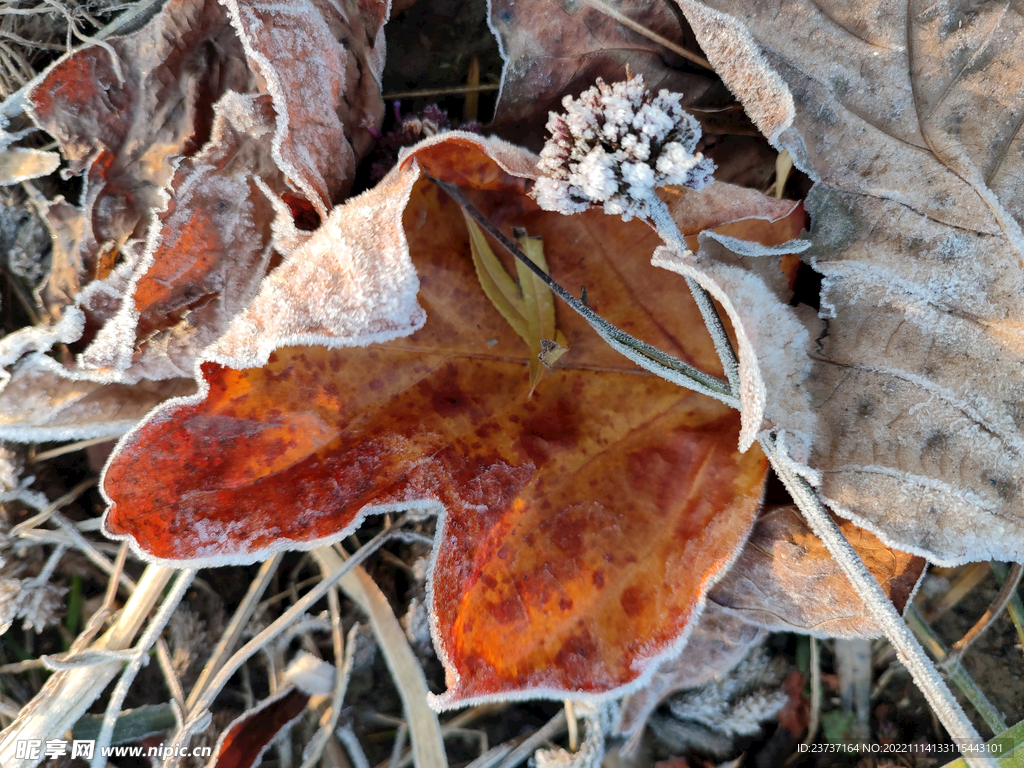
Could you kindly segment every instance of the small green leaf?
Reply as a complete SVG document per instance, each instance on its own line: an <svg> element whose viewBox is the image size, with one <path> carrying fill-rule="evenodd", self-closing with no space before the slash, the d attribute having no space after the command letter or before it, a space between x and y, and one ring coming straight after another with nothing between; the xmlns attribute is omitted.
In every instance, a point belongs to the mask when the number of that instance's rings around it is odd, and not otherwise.
<svg viewBox="0 0 1024 768"><path fill-rule="evenodd" d="M469 231L472 256L477 276L485 294L502 316L525 342L529 343L529 331L524 312L524 305L515 281L507 274L491 248L478 225L466 215L467 227Z"/></svg>
<svg viewBox="0 0 1024 768"><path fill-rule="evenodd" d="M144 705L134 709L122 710L115 724L111 741L112 745L137 742L146 737L167 731L177 725L174 710L170 704L160 704L158 705ZM105 716L85 714L77 721L72 730L74 740L94 740L99 736Z"/></svg>
<svg viewBox="0 0 1024 768"><path fill-rule="evenodd" d="M477 275L485 294L499 312L530 348L530 395L536 386L543 370L542 364L550 367L567 349L567 340L556 327L554 297L549 286L525 265L516 260L518 283L509 276L492 250L479 226L464 212L470 236L471 251ZM542 238L530 237L524 230L514 229L515 233L524 252L533 264L537 265L546 275L550 272L544 255Z"/></svg>

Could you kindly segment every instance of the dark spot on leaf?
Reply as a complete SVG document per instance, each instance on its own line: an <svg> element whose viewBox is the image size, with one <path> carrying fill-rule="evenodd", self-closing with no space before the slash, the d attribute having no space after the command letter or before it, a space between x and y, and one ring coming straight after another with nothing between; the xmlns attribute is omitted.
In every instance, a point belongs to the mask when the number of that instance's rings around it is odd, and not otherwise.
<svg viewBox="0 0 1024 768"><path fill-rule="evenodd" d="M624 590L620 598L620 604L627 615L632 618L635 618L643 612L645 601L642 589L635 585L629 587Z"/></svg>

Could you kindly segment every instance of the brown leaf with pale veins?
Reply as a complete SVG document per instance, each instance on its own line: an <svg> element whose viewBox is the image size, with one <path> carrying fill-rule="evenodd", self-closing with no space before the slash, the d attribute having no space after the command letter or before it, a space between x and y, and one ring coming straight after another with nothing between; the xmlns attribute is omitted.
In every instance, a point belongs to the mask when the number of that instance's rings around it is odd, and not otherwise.
<svg viewBox="0 0 1024 768"><path fill-rule="evenodd" d="M684 94L684 106L693 102L714 83L711 78L676 69L686 64L684 59L585 2L560 2L556 0L495 0L489 4L489 22L498 39L505 64L493 122L497 125L515 125L518 131L527 123L539 137L549 110L558 109L561 99L567 94L576 95L600 77L611 83L624 79L627 66L633 75L641 74L653 92L663 87ZM612 5L621 13L667 39L679 42L685 26L669 4L660 0L616 0Z"/></svg>
<svg viewBox="0 0 1024 768"><path fill-rule="evenodd" d="M780 373L805 386L806 403L785 402L775 424L790 433L790 444L812 448L796 454L833 509L876 532L885 542L947 564L986 559L1024 560L1024 386L1020 374L1024 360L1024 153L1024 91L1015 85L1024 80L1024 15L1016 5L869 1L856 4L787 0L772 13L754 12L741 0L677 0L711 61L763 132L817 182L805 201L814 223L814 247L807 254L824 278L820 303L826 325L810 349L814 364L808 372L790 367ZM808 428L791 424L785 412L808 411L814 409L818 422Z"/></svg>
<svg viewBox="0 0 1024 768"><path fill-rule="evenodd" d="M708 602L745 621L774 631L803 633L825 638L878 637L884 634L869 614L863 602L821 541L807 526L795 506L787 505L765 511L758 520L742 553L728 573L709 593ZM889 548L874 535L850 522L836 519L839 526L897 609L902 612L924 573L926 563L923 558Z"/></svg>
<svg viewBox="0 0 1024 768"><path fill-rule="evenodd" d="M212 102L228 89L244 90L252 79L224 11L215 0L170 0L157 16L139 32L107 40L107 47L94 45L65 56L52 66L43 79L28 95L31 115L38 125L56 138L72 172L86 172L82 200L86 227L77 264L78 281L85 282L95 277L100 249L119 248L130 236L140 237L147 213L164 205L162 189L173 173L173 157L202 145L209 131ZM76 288L74 281L58 273L54 285L43 292L54 314L67 304L67 295ZM118 55L117 67L112 61L110 50Z"/></svg>

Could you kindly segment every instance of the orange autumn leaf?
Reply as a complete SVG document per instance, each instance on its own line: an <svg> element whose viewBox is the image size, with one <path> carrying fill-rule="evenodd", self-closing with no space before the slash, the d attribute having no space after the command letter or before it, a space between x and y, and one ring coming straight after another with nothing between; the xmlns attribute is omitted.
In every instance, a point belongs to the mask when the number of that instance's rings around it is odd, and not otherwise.
<svg viewBox="0 0 1024 768"><path fill-rule="evenodd" d="M341 538L367 514L418 508L440 516L430 587L435 645L448 670L448 691L433 704L444 708L496 696L602 695L632 683L682 643L691 616L748 535L759 505L768 464L759 449L738 452L739 416L725 406L642 371L607 346L581 318L558 305L557 324L569 349L529 396L529 347L487 299L476 276L461 210L417 170L461 184L478 207L506 232L517 226L542 239L553 279L574 289L586 284L590 305L611 323L707 371L719 373L716 356L681 278L650 266L658 238L646 225L588 212L571 218L539 210L525 192L533 157L511 146L453 134L423 144L376 188L336 210L320 230L268 279L258 299L231 327L202 368L207 392L164 407L123 442L105 474L104 489L112 503L104 522L108 534L127 539L150 559L195 564L252 561L280 548L309 548ZM404 265L410 258L419 290L411 307L402 296L410 287ZM784 213L762 219L768 239L788 223Z"/></svg>

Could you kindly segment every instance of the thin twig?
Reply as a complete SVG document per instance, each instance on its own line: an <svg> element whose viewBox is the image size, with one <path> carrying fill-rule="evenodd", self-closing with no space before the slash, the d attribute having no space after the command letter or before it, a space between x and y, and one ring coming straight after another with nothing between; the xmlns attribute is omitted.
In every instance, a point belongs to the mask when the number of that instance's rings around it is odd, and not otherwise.
<svg viewBox="0 0 1024 768"><path fill-rule="evenodd" d="M78 451L96 445L116 440L121 437L121 434L114 434L73 442L45 451L38 453L30 452L27 461L30 463L38 463L70 453Z"/></svg>
<svg viewBox="0 0 1024 768"><path fill-rule="evenodd" d="M119 566L111 561L91 542L80 533L79 529L59 512L55 511L51 516L52 522L56 523L74 547L84 554L87 559L107 574L127 595L131 595L136 587L135 583L123 570L123 560ZM122 545L118 550L118 558L124 550Z"/></svg>
<svg viewBox="0 0 1024 768"><path fill-rule="evenodd" d="M542 727L528 737L516 747L498 764L497 768L514 768L532 756L534 752L544 744L557 738L566 730L567 725L564 708ZM476 761L469 767L471 768L476 765Z"/></svg>
<svg viewBox="0 0 1024 768"><path fill-rule="evenodd" d="M169 649L166 640L161 637L156 644L156 653L158 662L172 699L183 712L185 705L185 697L181 682L174 668Z"/></svg>
<svg viewBox="0 0 1024 768"><path fill-rule="evenodd" d="M26 532L48 520L53 513L76 500L83 493L97 483L98 477L93 476L76 484L73 488L47 506L37 514L11 528L8 535L14 538L23 536Z"/></svg>
<svg viewBox="0 0 1024 768"><path fill-rule="evenodd" d="M1010 601L1007 607L1007 611L1016 630L1019 642L1019 647L1024 651L1024 604L1022 602L1018 591L1015 591L1011 597ZM997 580L1000 584L1005 581L1008 575L1008 570L1005 563L992 562L992 568Z"/></svg>
<svg viewBox="0 0 1024 768"><path fill-rule="evenodd" d="M174 584L157 613L152 619L136 648L137 655L125 668L108 701L101 730L96 740L94 756L91 763L91 768L105 768L107 763L106 749L110 744L117 718L129 689L147 657L148 650L156 641L170 617L182 599L196 572L195 570L184 570L179 572Z"/></svg>
<svg viewBox="0 0 1024 768"><path fill-rule="evenodd" d="M303 762L300 768L312 768L319 762L324 750L334 733L341 711L341 707L349 681L359 625L355 623L350 629L347 639L343 638L341 630L341 616L337 588L328 591L328 598L332 629L335 665L335 684L327 710L321 719L321 726L303 753Z"/></svg>
<svg viewBox="0 0 1024 768"><path fill-rule="evenodd" d="M958 665L971 644L977 640L981 635L1000 615L1015 594L1024 573L1024 566L1016 562L1012 568L1009 576L1004 582L993 603L963 637L952 645L944 665Z"/></svg>
<svg viewBox="0 0 1024 768"><path fill-rule="evenodd" d="M986 562L972 563L958 571L957 576L947 591L942 595L941 599L924 614L924 618L929 622L935 622L948 611L953 609L958 603L989 575L991 568L990 563Z"/></svg>
<svg viewBox="0 0 1024 768"><path fill-rule="evenodd" d="M347 727L337 728L336 735L345 747L353 765L353 768L370 768L369 763L361 746L354 732L351 727Z"/></svg>
<svg viewBox="0 0 1024 768"><path fill-rule="evenodd" d="M296 621L314 604L325 596L336 583L377 549L392 538L397 538L398 531L393 529L378 533L345 563L342 568L323 579L279 617L229 658L211 679L189 709L184 724L171 741L177 744L185 745L192 734L204 724L209 716L209 708L218 694L242 664L286 631L293 627ZM173 756L169 755L165 761L165 766L169 766ZM395 526L400 527L404 520Z"/></svg>
<svg viewBox="0 0 1024 768"><path fill-rule="evenodd" d="M357 567L339 581L339 585L348 597L359 606L368 617L401 699L409 729L409 736L414 765L418 768L443 768L447 765L445 749L437 715L426 703L429 690L421 665L409 646L405 634L385 596L365 571ZM313 555L320 563L326 575L343 568L343 560L333 548L324 547L313 551Z"/></svg>
<svg viewBox="0 0 1024 768"><path fill-rule="evenodd" d="M760 442L773 467L811 528L849 579L874 619L896 651L898 657L911 674L954 742L965 747L976 746L984 743L977 731L902 618L806 480L794 471L787 457L780 454L774 436L761 437ZM963 751L963 758L971 768L994 768L996 761Z"/></svg>
<svg viewBox="0 0 1024 768"><path fill-rule="evenodd" d="M809 636L810 644L810 657L809 661L810 667L810 710L806 736L802 743L808 745L814 741L820 724L822 684L819 642L814 635Z"/></svg>
<svg viewBox="0 0 1024 768"><path fill-rule="evenodd" d="M971 703L996 736L1006 730L1007 726L1003 717L977 684L962 667L958 666L945 670L950 679ZM908 625L935 658L941 666L947 657L947 651L929 624L912 603L905 610L905 618Z"/></svg>
<svg viewBox="0 0 1024 768"><path fill-rule="evenodd" d="M121 669L122 662L110 662L105 665L54 673L27 706L23 707L16 720L0 734L0 763L7 768L34 765L34 761L17 757L17 744L26 739L45 739L69 730ZM122 609L113 625L93 644L92 649L122 650L129 646L154 605L160 599L164 587L174 572L171 568L150 565L144 572L135 591Z"/></svg>
<svg viewBox="0 0 1024 768"><path fill-rule="evenodd" d="M685 276L686 283L710 335L729 384L731 394L739 399L740 387L739 365L736 354L723 322L709 293L690 276ZM648 202L652 222L665 243L677 256L685 257L690 251L667 206L660 198L652 195Z"/></svg>
<svg viewBox="0 0 1024 768"><path fill-rule="evenodd" d="M496 84L480 84L475 86L454 86L446 88L426 89L384 93L381 98L386 101L410 98L429 98L443 96L497 91L500 86Z"/></svg>
<svg viewBox="0 0 1024 768"><path fill-rule="evenodd" d="M709 61L698 54L694 53L659 35L653 31L624 15L602 0L586 0L587 4L617 21L630 29L705 69L714 71Z"/></svg>
<svg viewBox="0 0 1024 768"><path fill-rule="evenodd" d="M276 553L262 564L255 579L251 582L248 590L225 629L185 702L184 711L190 711L205 689L207 682L233 650L243 629L253 613L283 557L282 553Z"/></svg>

